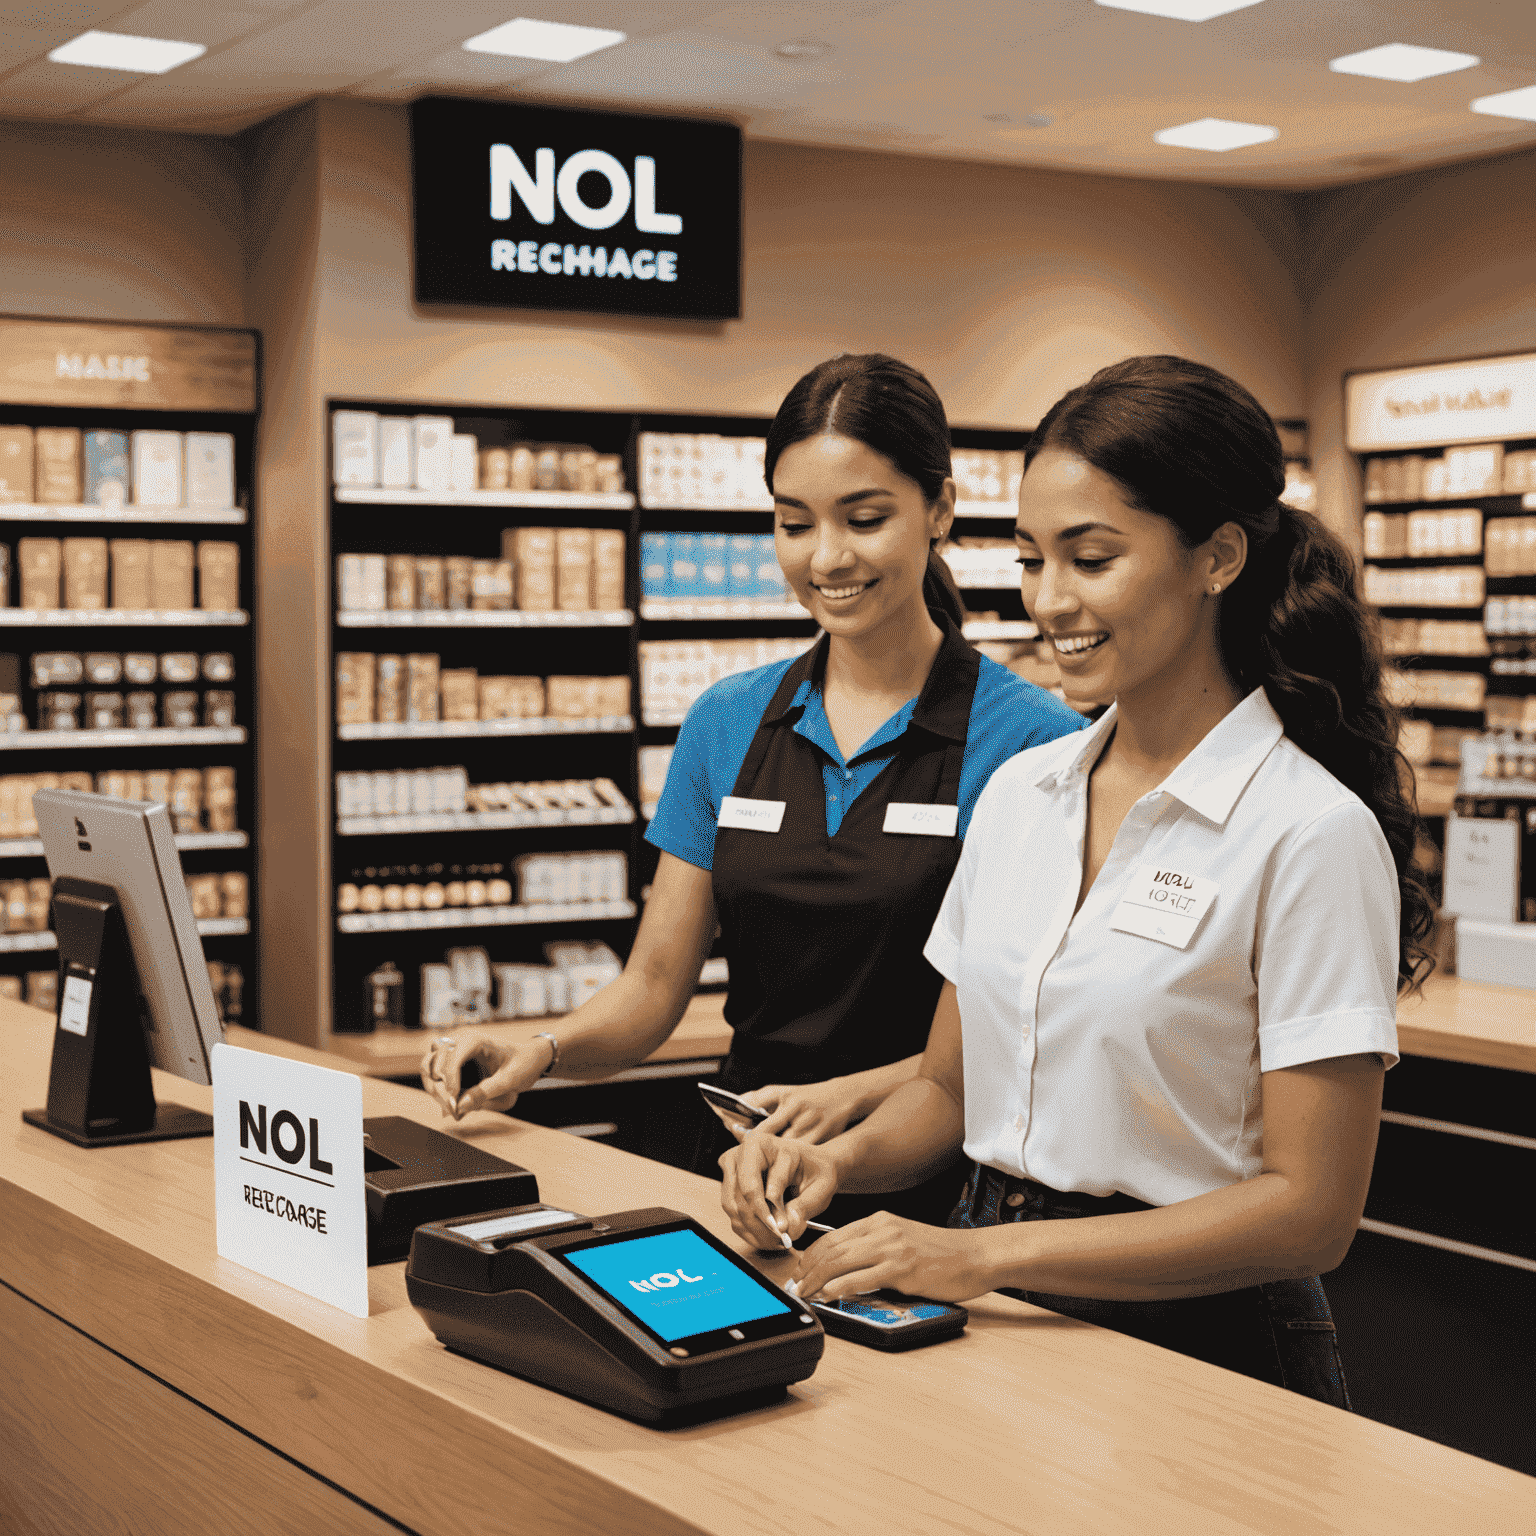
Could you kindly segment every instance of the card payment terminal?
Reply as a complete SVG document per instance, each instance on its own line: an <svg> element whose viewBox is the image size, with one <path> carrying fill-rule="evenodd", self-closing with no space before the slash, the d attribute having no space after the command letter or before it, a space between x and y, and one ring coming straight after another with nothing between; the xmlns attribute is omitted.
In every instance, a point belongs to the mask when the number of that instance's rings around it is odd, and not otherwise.
<svg viewBox="0 0 1536 1536"><path fill-rule="evenodd" d="M691 1219L661 1207L590 1218L544 1206L526 1206L468 1219L430 1223L415 1230L406 1276L409 1300L445 1346L617 1413L660 1426L741 1410L777 1399L789 1384L811 1376L824 1350L824 1332L812 1311L778 1288Z"/></svg>

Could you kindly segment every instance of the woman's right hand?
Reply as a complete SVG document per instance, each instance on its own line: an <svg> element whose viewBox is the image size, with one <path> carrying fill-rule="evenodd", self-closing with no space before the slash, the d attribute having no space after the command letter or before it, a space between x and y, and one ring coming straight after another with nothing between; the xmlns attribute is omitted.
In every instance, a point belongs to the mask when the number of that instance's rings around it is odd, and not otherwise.
<svg viewBox="0 0 1536 1536"><path fill-rule="evenodd" d="M481 1109L503 1111L510 1109L520 1093L539 1080L551 1062L551 1042L539 1038L510 1047L471 1033L460 1036L436 1037L420 1063L422 1085L439 1104L445 1117L459 1119L469 1112ZM479 1066L483 1075L476 1085L461 1092L462 1067L472 1062Z"/></svg>
<svg viewBox="0 0 1536 1536"><path fill-rule="evenodd" d="M719 1161L723 1171L722 1204L738 1236L764 1250L782 1249L785 1233L793 1240L803 1234L807 1221L825 1210L838 1190L838 1173L835 1159L825 1146L752 1131L735 1147L723 1154ZM786 1202L786 1190L797 1192Z"/></svg>

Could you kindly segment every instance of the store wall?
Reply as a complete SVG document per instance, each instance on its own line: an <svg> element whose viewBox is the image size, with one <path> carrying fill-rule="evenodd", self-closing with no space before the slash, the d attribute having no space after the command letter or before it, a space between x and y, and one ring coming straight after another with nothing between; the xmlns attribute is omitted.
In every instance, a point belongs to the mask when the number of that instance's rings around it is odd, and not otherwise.
<svg viewBox="0 0 1536 1536"><path fill-rule="evenodd" d="M241 156L232 141L181 135L0 122L0 312L49 316L233 325L245 324L243 256L244 221Z"/></svg>
<svg viewBox="0 0 1536 1536"><path fill-rule="evenodd" d="M1322 514L1359 548L1359 467L1344 447L1343 374L1348 371L1536 349L1536 152L1526 152L1307 195L1299 201L1303 235L1302 295L1305 315L1302 352L1306 378L1306 403Z"/></svg>

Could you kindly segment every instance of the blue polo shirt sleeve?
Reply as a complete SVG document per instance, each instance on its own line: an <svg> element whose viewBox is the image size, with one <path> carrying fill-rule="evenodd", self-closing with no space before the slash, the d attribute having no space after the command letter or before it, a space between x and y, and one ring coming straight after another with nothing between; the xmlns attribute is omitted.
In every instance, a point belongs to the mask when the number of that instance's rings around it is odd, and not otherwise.
<svg viewBox="0 0 1536 1536"><path fill-rule="evenodd" d="M706 690L691 707L682 724L655 815L645 835L652 845L703 870L712 870L716 826L723 798L731 793L761 719L792 662L792 658L726 678Z"/></svg>

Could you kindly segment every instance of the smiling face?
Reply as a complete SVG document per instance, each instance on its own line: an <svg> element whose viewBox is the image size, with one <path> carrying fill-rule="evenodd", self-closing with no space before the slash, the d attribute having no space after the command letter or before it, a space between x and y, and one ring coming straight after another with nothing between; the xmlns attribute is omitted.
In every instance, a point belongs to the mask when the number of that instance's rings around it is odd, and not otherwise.
<svg viewBox="0 0 1536 1536"><path fill-rule="evenodd" d="M774 470L776 552L790 588L830 636L861 640L875 639L889 627L919 626L926 617L922 589L931 539L944 536L953 517L954 484L948 480L932 508L927 505L922 489L882 455L859 441L834 434L822 434L791 445L781 453Z"/></svg>
<svg viewBox="0 0 1536 1536"><path fill-rule="evenodd" d="M1241 570L1246 550L1241 531L1226 523L1204 544L1187 549L1172 521L1129 505L1117 481L1065 450L1046 449L1033 460L1021 484L1016 534L1022 562L1021 593L1027 611L1053 646L1067 700L1084 707L1144 693L1176 699L1187 682L1204 671L1223 676L1217 636L1215 584L1224 590Z"/></svg>

